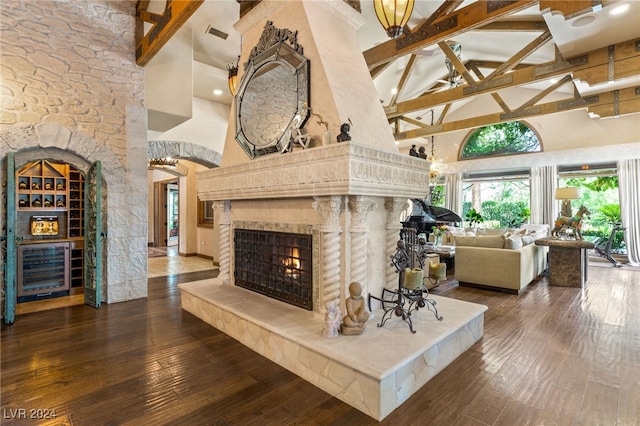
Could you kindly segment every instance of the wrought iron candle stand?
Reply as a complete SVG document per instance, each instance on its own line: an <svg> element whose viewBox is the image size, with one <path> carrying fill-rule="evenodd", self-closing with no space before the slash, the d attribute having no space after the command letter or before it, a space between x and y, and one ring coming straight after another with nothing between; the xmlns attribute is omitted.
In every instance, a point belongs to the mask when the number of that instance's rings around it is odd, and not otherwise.
<svg viewBox="0 0 640 426"><path fill-rule="evenodd" d="M425 239L416 239L416 229L410 228L404 228L401 232L395 254L391 255L391 265L395 267L399 276L397 290L391 290L384 288L380 298L373 296L369 293L368 300L369 308L371 312L371 298L380 301L384 312L378 327L384 326L385 322L395 314L407 323L412 333L416 332L413 328L411 317L412 312L425 307L433 312L437 320L441 321L443 317L439 316L435 300L428 298L428 289L422 285L417 290L404 287L405 273L406 268L413 269L418 264L423 271L428 249ZM432 280L427 274L427 279Z"/></svg>

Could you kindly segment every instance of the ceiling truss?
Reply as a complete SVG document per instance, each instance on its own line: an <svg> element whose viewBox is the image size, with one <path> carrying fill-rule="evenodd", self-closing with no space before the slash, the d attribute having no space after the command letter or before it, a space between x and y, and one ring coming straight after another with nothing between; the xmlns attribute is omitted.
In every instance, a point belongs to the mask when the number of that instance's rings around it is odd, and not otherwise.
<svg viewBox="0 0 640 426"><path fill-rule="evenodd" d="M495 21L538 2L525 1L494 2L493 10L484 2L478 2L454 12L460 1L450 0L444 2L422 26L397 40L390 40L363 53L374 78L398 58L410 53L410 58L397 86L398 90L385 110L397 141L404 140L577 109L585 109L601 118L640 112L640 87L606 91L585 98L579 94L573 81L582 80L591 86L636 76L640 67L640 40L632 40L592 51L566 60L557 49L554 60L541 64L525 64L526 58L552 40L552 36L544 21ZM469 31L535 31L541 34L504 63L474 60L464 63L458 58L446 41L450 37ZM416 56L413 52L436 43L464 81L462 85L442 90L444 86L437 86L412 99L398 101L415 65ZM486 94L490 94L500 108L500 112L444 123L445 117L453 103ZM552 79L560 79L519 106L510 107L498 92L502 90ZM577 16L592 9L593 1L547 1L539 1L541 10L549 9L561 11L565 17ZM436 123L428 125L406 115L423 112L437 107L445 107ZM540 103L548 95L566 84L573 84L573 97L554 102ZM402 132L400 121L416 127ZM481 68L492 70L488 76L482 75Z"/></svg>

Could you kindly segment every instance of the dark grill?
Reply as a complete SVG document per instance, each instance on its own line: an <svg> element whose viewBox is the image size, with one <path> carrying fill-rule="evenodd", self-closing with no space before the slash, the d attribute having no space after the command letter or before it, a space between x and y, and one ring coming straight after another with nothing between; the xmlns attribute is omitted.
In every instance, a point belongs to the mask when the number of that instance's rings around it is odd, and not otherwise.
<svg viewBox="0 0 640 426"><path fill-rule="evenodd" d="M234 238L235 248L235 262L234 275L236 285L294 305L309 310L313 310L312 299L312 236L304 234L284 233L265 231L236 229Z"/></svg>

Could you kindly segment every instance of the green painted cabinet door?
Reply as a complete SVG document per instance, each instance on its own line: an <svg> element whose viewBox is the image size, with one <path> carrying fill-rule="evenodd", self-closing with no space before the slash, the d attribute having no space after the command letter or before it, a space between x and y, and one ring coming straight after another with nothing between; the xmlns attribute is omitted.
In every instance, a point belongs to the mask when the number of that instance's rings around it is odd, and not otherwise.
<svg viewBox="0 0 640 426"><path fill-rule="evenodd" d="M16 207L15 163L14 153L9 153L6 158L7 168L7 173L5 194L6 234L2 236L5 251L4 262L4 278L5 302L4 319L5 323L9 324L13 323L15 319L16 297L16 284L17 262L16 250L18 239L15 233L17 212Z"/></svg>
<svg viewBox="0 0 640 426"><path fill-rule="evenodd" d="M99 308L101 303L102 252L102 246L104 234L102 230L101 185L102 180L101 173L101 162L99 161L91 166L87 173L85 181L84 220L85 227L84 231L84 303Z"/></svg>

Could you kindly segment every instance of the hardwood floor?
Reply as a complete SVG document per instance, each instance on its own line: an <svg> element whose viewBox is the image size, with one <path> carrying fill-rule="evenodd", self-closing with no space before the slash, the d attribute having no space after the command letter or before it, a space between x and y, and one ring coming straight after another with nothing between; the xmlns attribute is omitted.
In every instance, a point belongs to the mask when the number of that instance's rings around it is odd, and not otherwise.
<svg viewBox="0 0 640 426"><path fill-rule="evenodd" d="M334 398L182 310L177 283L206 278L218 272L208 271L149 279L149 299L106 305L97 310L83 305L21 315L12 326L2 326L1 348L2 424L101 425L326 425L370 425L378 422ZM590 267L586 289L549 287L543 277L518 296L445 284L433 293L487 305L484 337L382 422L389 425L638 425L640 421L640 272L626 268ZM41 417L54 411L57 418L36 420L33 415Z"/></svg>

